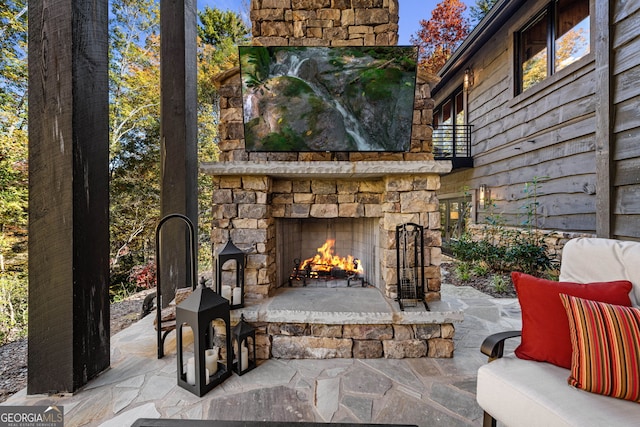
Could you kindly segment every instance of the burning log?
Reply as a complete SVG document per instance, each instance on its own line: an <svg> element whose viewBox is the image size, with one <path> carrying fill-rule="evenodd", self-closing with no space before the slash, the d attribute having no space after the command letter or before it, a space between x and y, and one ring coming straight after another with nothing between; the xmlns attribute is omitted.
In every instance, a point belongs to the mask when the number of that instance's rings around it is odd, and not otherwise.
<svg viewBox="0 0 640 427"><path fill-rule="evenodd" d="M305 260L301 262L299 258L294 259L294 267L289 278L289 287L294 280L303 282L303 286L307 286L307 279L347 279L347 286L350 286L351 281L355 281L360 280L364 288L365 285L363 275L364 272L359 260L351 255L343 257L334 254L335 239L328 239L321 247L317 248L318 253L313 257Z"/></svg>

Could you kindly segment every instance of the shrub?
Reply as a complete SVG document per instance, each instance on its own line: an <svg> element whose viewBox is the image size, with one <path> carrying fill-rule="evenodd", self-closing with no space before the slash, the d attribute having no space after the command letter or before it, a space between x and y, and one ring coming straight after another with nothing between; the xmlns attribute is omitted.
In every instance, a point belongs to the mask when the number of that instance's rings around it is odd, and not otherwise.
<svg viewBox="0 0 640 427"><path fill-rule="evenodd" d="M467 262L461 262L456 265L454 272L455 274L460 280L465 281L469 280L471 277L471 264Z"/></svg>
<svg viewBox="0 0 640 427"><path fill-rule="evenodd" d="M499 293L505 293L509 290L510 282L500 275L493 275L491 279L491 285L496 292Z"/></svg>
<svg viewBox="0 0 640 427"><path fill-rule="evenodd" d="M487 275L490 271L488 264L482 261L475 261L472 266L471 271L474 276L482 277Z"/></svg>

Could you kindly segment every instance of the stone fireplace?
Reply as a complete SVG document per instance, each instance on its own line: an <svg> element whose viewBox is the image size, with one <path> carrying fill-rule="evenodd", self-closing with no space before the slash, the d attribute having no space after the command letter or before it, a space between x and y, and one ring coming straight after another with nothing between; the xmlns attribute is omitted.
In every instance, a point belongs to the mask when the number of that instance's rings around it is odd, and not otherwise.
<svg viewBox="0 0 640 427"><path fill-rule="evenodd" d="M240 71L237 67L217 75L216 82L220 94L219 161L203 164L201 170L213 177L213 225L212 238L214 255L230 240L248 253L245 271L245 298L258 304L289 288L289 279L295 260L314 256L317 249L329 239L335 240L334 254L358 258L367 288L374 287L390 300L397 296L398 278L395 235L396 225L416 223L424 228L424 299L430 303L440 301L440 215L436 193L440 185L440 175L451 171L450 162L433 161L431 133L433 103L430 97L430 87L438 78L419 71L414 106L411 147L406 153L318 152L247 152L244 143ZM360 322L352 318L326 319L317 313L302 315L291 306L287 310L294 320L286 321L277 316L244 312L246 318L262 328L259 339L262 357L296 357L318 344L329 357L393 357L398 354L436 357L451 357L453 353L453 322L462 320L457 313L413 313L406 316L395 314L383 315L384 319L364 316ZM251 13L254 43L260 45L335 46L392 45L397 43L398 0L251 0ZM401 340L400 345L387 347L385 341ZM358 291L352 288L345 295Z"/></svg>
<svg viewBox="0 0 640 427"><path fill-rule="evenodd" d="M214 251L218 250L230 239L239 247L249 252L245 275L245 289L247 298L260 299L268 297L279 287L288 285L288 278L295 258L304 259L315 255L316 249L328 239L336 240L335 253L343 256L352 255L361 261L367 283L380 289L387 297L396 298L397 278L395 241L395 227L405 223L421 224L425 229L425 296L427 301L440 299L440 241L438 204L435 192L439 183L439 173L447 171L447 166L434 161L365 161L357 162L297 161L231 161L203 165L203 169L214 176Z"/></svg>

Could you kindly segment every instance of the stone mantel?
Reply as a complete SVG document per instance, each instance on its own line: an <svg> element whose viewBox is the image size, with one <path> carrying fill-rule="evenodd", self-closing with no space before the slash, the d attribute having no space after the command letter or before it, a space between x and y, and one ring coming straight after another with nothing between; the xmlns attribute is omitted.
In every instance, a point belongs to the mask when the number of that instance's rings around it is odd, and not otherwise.
<svg viewBox="0 0 640 427"><path fill-rule="evenodd" d="M353 178L377 178L390 175L445 174L451 172L452 166L450 161L423 160L425 161L361 161L357 162L347 161L249 161L211 162L201 163L201 171L210 175L225 176L233 175L248 176L268 176L282 178L340 178L344 179Z"/></svg>

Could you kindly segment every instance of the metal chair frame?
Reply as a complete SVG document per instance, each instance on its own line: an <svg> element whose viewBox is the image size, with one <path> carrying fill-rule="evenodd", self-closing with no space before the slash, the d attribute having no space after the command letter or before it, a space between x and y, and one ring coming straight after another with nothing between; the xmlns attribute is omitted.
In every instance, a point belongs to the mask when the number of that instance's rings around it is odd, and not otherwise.
<svg viewBox="0 0 640 427"><path fill-rule="evenodd" d="M156 247L156 275L157 279L156 302L156 318L157 334L158 360L164 356L164 343L167 336L171 331L175 330L177 325L170 329L163 332L161 321L163 305L162 294L162 286L161 282L162 278L161 262L162 258L161 249L161 232L162 226L172 219L180 219L187 225L188 231L190 255L191 279L191 287L192 291L197 287L196 255L196 247L195 228L191 220L185 215L176 213L167 215L161 219L156 227L155 233ZM145 298L145 304L148 304Z"/></svg>

